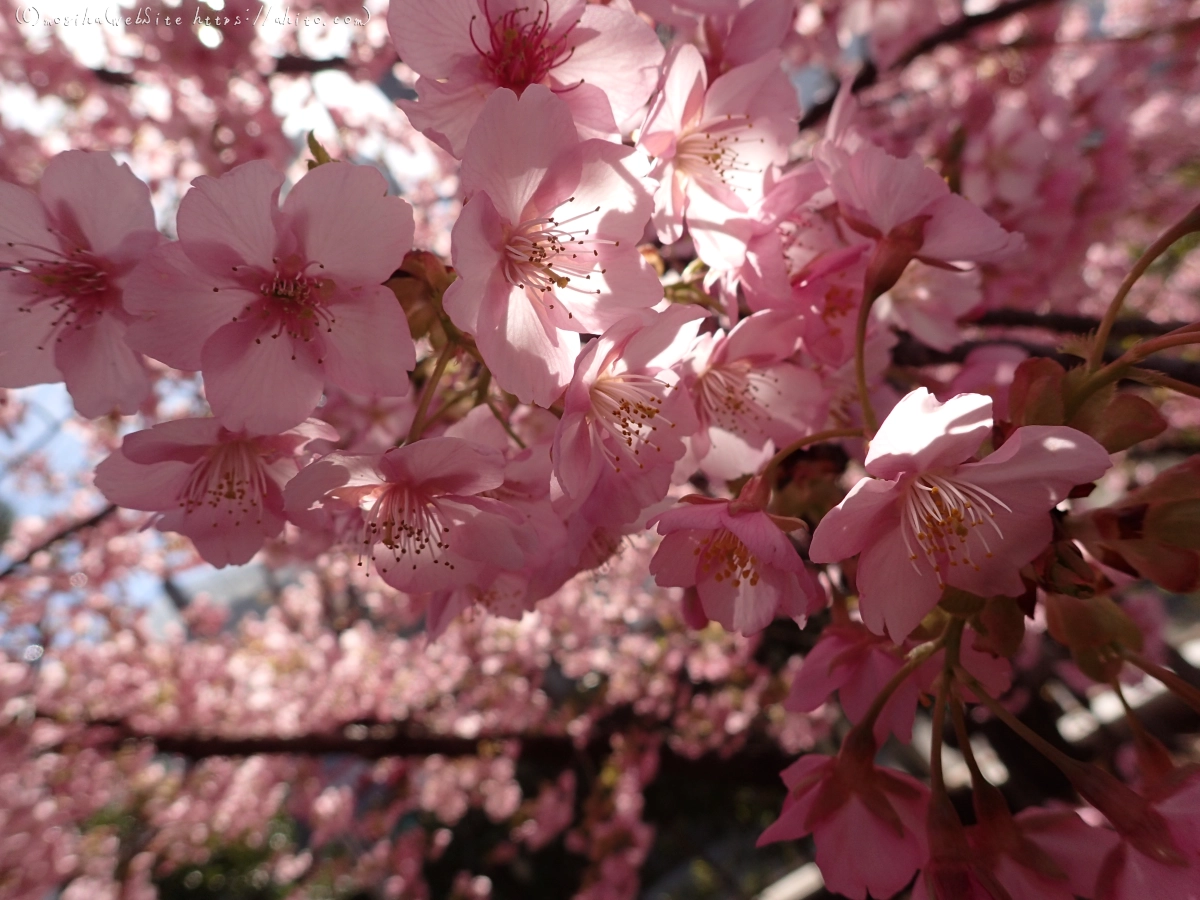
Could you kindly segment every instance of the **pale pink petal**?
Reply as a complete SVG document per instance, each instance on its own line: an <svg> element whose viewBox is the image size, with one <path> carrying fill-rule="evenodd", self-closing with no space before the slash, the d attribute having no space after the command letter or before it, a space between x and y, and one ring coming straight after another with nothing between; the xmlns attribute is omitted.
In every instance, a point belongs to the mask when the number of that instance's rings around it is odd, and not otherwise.
<svg viewBox="0 0 1200 900"><path fill-rule="evenodd" d="M865 462L866 471L877 478L894 479L905 473L925 472L935 468L956 465L965 461L976 452L992 428L992 399L984 395L962 394L942 404L926 388L919 388L902 398L882 424L871 443Z"/></svg>
<svg viewBox="0 0 1200 900"><path fill-rule="evenodd" d="M258 321L229 323L220 329L203 345L202 358L206 395L215 414L226 428L260 434L277 433L298 424L308 417L320 398L324 381L323 373L304 346L285 334L273 339L270 328L264 329Z"/></svg>
<svg viewBox="0 0 1200 900"><path fill-rule="evenodd" d="M127 415L135 413L141 403L150 394L150 378L141 357L132 350L125 341L126 324L112 313L102 313L87 328L64 328L55 347L55 358L78 412L85 417L93 418L109 414L115 410Z"/></svg>
<svg viewBox="0 0 1200 900"><path fill-rule="evenodd" d="M259 295L240 287L224 287L215 293L212 275L198 269L187 256L179 243L170 243L159 248L127 276L123 303L128 311L144 317L129 326L128 341L132 347L175 368L194 371L201 368L201 349L208 338L219 328L231 322L247 304L260 299Z"/></svg>
<svg viewBox="0 0 1200 900"><path fill-rule="evenodd" d="M387 196L387 182L379 171L372 167L341 163L317 166L300 179L284 201L281 213L299 239L305 260L323 265L322 277L332 277L339 286L382 284L402 262L406 252L411 249L414 229L412 206L401 199Z"/></svg>
<svg viewBox="0 0 1200 900"><path fill-rule="evenodd" d="M755 556L769 567L792 572L802 571L804 567L803 562L793 544L774 522L764 513L747 513L743 514L728 514L723 517L727 528L738 537Z"/></svg>
<svg viewBox="0 0 1200 900"><path fill-rule="evenodd" d="M816 526L809 549L809 559L819 563L832 563L848 558L860 552L882 533L899 527L900 515L897 505L903 497L902 492L895 483L865 477L856 484L838 506L828 512Z"/></svg>
<svg viewBox="0 0 1200 900"><path fill-rule="evenodd" d="M392 0L388 10L388 23L390 35L402 61L419 74L435 79L447 76L452 68L463 55L477 54L471 42L472 19L483 18L477 0L446 0L433 4L420 0ZM481 21L476 27L479 46L487 46L487 24Z"/></svg>
<svg viewBox="0 0 1200 900"><path fill-rule="evenodd" d="M384 453L379 469L386 480L421 485L423 490L439 493L462 495L475 494L500 487L504 480L504 459L500 453L484 445L451 437L432 437Z"/></svg>
<svg viewBox="0 0 1200 900"><path fill-rule="evenodd" d="M600 476L601 468L606 464L599 436L586 420L583 413L566 413L554 437L553 453L556 477L567 496L580 499L590 492Z"/></svg>
<svg viewBox="0 0 1200 900"><path fill-rule="evenodd" d="M379 397L403 396L411 389L408 374L416 365L415 349L406 317L394 294L384 286L366 286L347 302L331 302L327 308L331 318L328 332L320 337L324 344L323 364L326 380L350 392Z"/></svg>
<svg viewBox="0 0 1200 900"><path fill-rule="evenodd" d="M109 153L73 150L56 155L49 163L43 173L39 186L41 198L54 220L75 239L86 241L86 247L99 256L112 257L130 233L141 231L157 233L149 187L135 176L127 165L117 163Z"/></svg>
<svg viewBox="0 0 1200 900"><path fill-rule="evenodd" d="M500 89L492 93L475 123L467 142L461 174L463 189L469 194L479 190L488 194L502 219L514 224L522 220L528 203L538 189L545 174L558 156L576 146L578 139L569 108L546 87L531 84L519 98L510 90Z"/></svg>
<svg viewBox="0 0 1200 900"><path fill-rule="evenodd" d="M846 805L833 816L814 829L816 860L829 891L857 900L865 900L868 894L880 898L891 897L907 884L923 861L920 846L915 833L906 830L899 835L892 826L871 813L857 795L853 795ZM869 852L848 853L845 848L856 847L870 848Z"/></svg>
<svg viewBox="0 0 1200 900"><path fill-rule="evenodd" d="M149 511L160 511L167 505L172 505L191 475L192 467L189 463L166 461L150 465L136 463L127 458L122 449L112 453L95 468L94 484L110 502L125 508Z"/></svg>
<svg viewBox="0 0 1200 900"><path fill-rule="evenodd" d="M981 461L961 467L958 476L961 480L983 487L995 494L1019 516L1046 512L1066 497L1073 486L1094 481L1112 466L1109 454L1092 438L1074 429L1063 426L1025 426L1014 431L1001 447Z"/></svg>
<svg viewBox="0 0 1200 900"><path fill-rule="evenodd" d="M915 154L899 160L874 144L864 143L852 154L838 153L840 164L834 169L822 158L817 159L837 199L856 217L863 217L884 235L896 227L926 212L931 204L950 193L946 183Z"/></svg>
<svg viewBox="0 0 1200 900"><path fill-rule="evenodd" d="M182 246L192 261L202 268L222 272L236 265L252 265L267 271L273 270L272 258L276 247L275 217L277 213L278 194L285 177L268 162L257 160L240 165L218 178L203 175L193 181L193 186L181 201L177 217L177 229Z"/></svg>
<svg viewBox="0 0 1200 900"><path fill-rule="evenodd" d="M559 330L552 325L540 303L530 302L522 292L510 288L510 302L503 302L488 296L480 309L476 338L479 349L500 387L516 396L523 402L548 407L556 400L570 380L575 359L579 352L580 340L578 334Z"/></svg>
<svg viewBox="0 0 1200 900"><path fill-rule="evenodd" d="M443 84L424 76L417 78L415 86L419 101L399 100L396 104L407 116L412 126L448 153L457 158L463 158L471 128L481 112L488 97L495 92L495 85L485 81L471 80Z"/></svg>
<svg viewBox="0 0 1200 900"><path fill-rule="evenodd" d="M659 587L690 587L697 583L697 562L696 549L701 546L700 537L704 532L686 531L672 532L662 539L649 565L649 569Z"/></svg>
<svg viewBox="0 0 1200 900"><path fill-rule="evenodd" d="M56 249L60 243L50 232L43 204L33 192L28 189L0 180L0 265L8 266L16 264L29 255L33 247L43 246L48 239Z"/></svg>
<svg viewBox="0 0 1200 900"><path fill-rule="evenodd" d="M458 276L446 291L443 298L443 307L456 326L471 334L476 333L480 306L490 294L494 296L493 302L506 303L513 292L503 273L503 225L488 195L478 192L464 207L452 229L452 258Z"/></svg>
<svg viewBox="0 0 1200 900"><path fill-rule="evenodd" d="M942 590L932 569L926 564L914 569L910 555L898 528L878 538L860 556L857 571L860 610L865 624L876 634L886 633L896 642L902 642L938 603Z"/></svg>
<svg viewBox="0 0 1200 900"><path fill-rule="evenodd" d="M573 51L569 58L552 69L554 79L567 86L581 81L601 88L612 108L612 114L618 125L646 104L657 83L665 52L654 30L641 19L627 11L612 7L587 4L572 35ZM567 92L568 100L573 92Z"/></svg>
<svg viewBox="0 0 1200 900"><path fill-rule="evenodd" d="M779 46L781 42L792 30L791 26L796 14L796 4L790 0L755 0L742 8L735 17L724 45L724 57L727 62L735 66L746 64L758 59Z"/></svg>
<svg viewBox="0 0 1200 900"><path fill-rule="evenodd" d="M62 376L55 362L55 354L57 327L60 311L49 303L40 303L24 309L29 297L21 288L26 275L9 270L0 272L0 385L7 387L21 387L34 384L62 381Z"/></svg>
<svg viewBox="0 0 1200 900"><path fill-rule="evenodd" d="M1025 247L1025 238L1020 234L1009 232L971 202L956 194L947 194L926 210L932 217L925 225L919 257L944 261L1000 262Z"/></svg>

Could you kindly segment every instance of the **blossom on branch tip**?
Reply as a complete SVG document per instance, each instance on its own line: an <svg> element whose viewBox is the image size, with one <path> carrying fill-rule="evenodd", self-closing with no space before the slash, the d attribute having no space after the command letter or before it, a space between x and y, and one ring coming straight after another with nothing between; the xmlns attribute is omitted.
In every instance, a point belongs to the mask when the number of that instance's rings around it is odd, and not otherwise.
<svg viewBox="0 0 1200 900"><path fill-rule="evenodd" d="M419 76L416 85L418 100L399 102L414 127L455 156L463 156L469 133L492 93L503 88L520 95L533 85L543 86L561 98L571 109L567 126L584 138L616 139L624 123L644 105L655 88L664 51L653 30L629 10L572 0L448 0L434 4L419 0L392 0L388 15L389 30L399 55Z"/></svg>
<svg viewBox="0 0 1200 900"><path fill-rule="evenodd" d="M803 527L802 521L766 513L769 492L759 475L749 480L736 500L730 501L693 495L683 498L682 504L649 520L647 527L655 526L664 537L650 564L650 572L661 587L694 587L704 616L720 623L725 629L749 635L764 629L777 615L802 620L824 607L826 597L785 534Z"/></svg>
<svg viewBox="0 0 1200 900"><path fill-rule="evenodd" d="M600 140L580 141L571 125L569 107L541 85L528 88L519 98L509 90L496 91L486 104L466 145L461 182L469 198L452 232L453 261L460 277L445 291L444 308L456 326L474 336L480 352L499 385L523 401L549 407L569 381L580 346L579 333L600 333L636 310L654 306L662 297L661 284L636 247L650 213L649 195L630 165L631 149Z"/></svg>
<svg viewBox="0 0 1200 900"><path fill-rule="evenodd" d="M151 387L142 358L125 343L128 326L133 320L124 297L132 270L164 239L157 231L148 187L108 154L75 150L56 155L46 167L37 192L0 181L0 386L15 387L64 380L80 415L134 414Z"/></svg>
<svg viewBox="0 0 1200 900"><path fill-rule="evenodd" d="M409 392L408 372L415 366L415 350L403 310L384 283L410 250L414 228L412 207L403 200L386 196L386 181L376 169L342 163L321 165L307 173L279 206L283 175L266 162L250 162L217 178L199 177L181 203L178 215L179 242L164 245L132 274L127 300L129 308L145 318L130 327L130 344L175 368L202 371L209 405L227 428L267 434L299 424L315 408L327 382L352 393L379 397L400 396Z"/></svg>
<svg viewBox="0 0 1200 900"><path fill-rule="evenodd" d="M173 420L126 436L120 448L96 467L95 484L110 501L127 508L158 512L152 523L161 531L176 531L192 539L200 555L213 566L236 565L247 563L268 539L279 536L285 521L283 487L300 470L297 455L311 441L337 441L337 435L329 425L313 419L283 434L262 436L230 431L213 418Z"/></svg>
<svg viewBox="0 0 1200 900"><path fill-rule="evenodd" d="M871 630L902 641L937 603L946 584L983 596L1019 596L1026 590L1017 570L1035 558L1052 537L1050 510L1065 498L1075 485L1096 480L1111 464L1107 452L1090 437L1065 426L1027 426L1017 429L1000 448L979 462L970 461L992 430L991 400L983 395L961 394L941 404L923 388L906 395L891 412L872 441L864 464L868 475L817 525L809 553L814 562L835 562L860 553L857 578L862 618Z"/></svg>

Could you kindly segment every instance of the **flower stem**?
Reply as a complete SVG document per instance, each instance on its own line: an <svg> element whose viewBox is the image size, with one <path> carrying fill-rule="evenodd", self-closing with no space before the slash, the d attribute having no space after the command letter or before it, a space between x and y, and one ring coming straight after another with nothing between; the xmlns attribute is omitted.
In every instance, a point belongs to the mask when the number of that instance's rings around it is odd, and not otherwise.
<svg viewBox="0 0 1200 900"><path fill-rule="evenodd" d="M455 345L451 342L447 342L443 348L436 362L435 367L424 387L414 419L405 443L410 444L416 441L420 436L426 424L426 414L438 385L455 351Z"/></svg>
<svg viewBox="0 0 1200 900"><path fill-rule="evenodd" d="M873 729L875 721L892 695L907 678L921 665L946 644L946 634L944 633L936 638L917 646L908 654L904 664L889 680L879 692L856 728Z"/></svg>
<svg viewBox="0 0 1200 900"><path fill-rule="evenodd" d="M957 666L955 670L956 675L996 717L1002 721L1030 745L1069 775L1078 770L1081 764L1067 756L1018 719L986 691L982 684L961 666Z"/></svg>
<svg viewBox="0 0 1200 900"><path fill-rule="evenodd" d="M1147 674L1163 683L1168 689L1191 707L1196 712L1200 713L1200 690L1182 679L1179 675L1128 649L1123 649L1120 654L1129 662Z"/></svg>
<svg viewBox="0 0 1200 900"><path fill-rule="evenodd" d="M867 438L873 437L878 428L878 422L870 399L865 367L866 335L872 305L876 297L865 296L859 311L856 327L855 348L855 372L865 431Z"/></svg>
<svg viewBox="0 0 1200 900"><path fill-rule="evenodd" d="M1151 264L1179 239L1186 235L1200 230L1200 205L1197 205L1178 222L1165 232L1141 255L1120 286L1109 305L1104 317L1099 326L1087 362L1087 370L1092 373L1099 369L1110 333L1126 297L1133 285L1144 274Z"/></svg>

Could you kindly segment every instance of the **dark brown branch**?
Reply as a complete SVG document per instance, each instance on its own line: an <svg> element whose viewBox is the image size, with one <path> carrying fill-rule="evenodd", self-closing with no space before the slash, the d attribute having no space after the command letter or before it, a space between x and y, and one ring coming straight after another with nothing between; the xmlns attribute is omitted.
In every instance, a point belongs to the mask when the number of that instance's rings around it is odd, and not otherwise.
<svg viewBox="0 0 1200 900"><path fill-rule="evenodd" d="M1093 317L1058 313L1042 314L1020 310L1001 309L986 312L970 323L985 326L1031 327L1062 333L1086 334L1095 331L1099 325L1099 319ZM1165 334L1181 327L1186 323L1178 322L1155 322L1139 317L1122 317L1114 323L1111 333L1115 336L1155 336Z"/></svg>
<svg viewBox="0 0 1200 900"><path fill-rule="evenodd" d="M1065 368L1072 368L1081 364L1082 360L1076 356L1059 352L1056 348L1007 338L997 341L966 342L946 351L935 350L924 345L907 335L902 335L899 343L893 348L892 357L896 365L918 367L950 362L963 362L968 354L976 348L1004 344L1019 347L1034 357L1052 358ZM1139 368L1154 370L1191 385L1200 386L1200 363L1183 359L1158 356L1144 361ZM1110 347L1104 354L1104 362L1110 362L1118 358L1123 352L1119 349Z"/></svg>
<svg viewBox="0 0 1200 900"><path fill-rule="evenodd" d="M0 572L0 580L6 578L19 568L29 563L35 555L47 549L56 543L87 529L97 525L116 512L117 506L109 504L91 517L67 526L28 551L25 555L11 563Z"/></svg>
<svg viewBox="0 0 1200 900"><path fill-rule="evenodd" d="M124 722L97 721L88 723L90 734L67 739L93 748L143 741L152 743L156 751L195 761L216 757L244 757L256 755L347 755L370 760L394 757L423 757L436 754L448 757L478 756L490 743L518 741L522 760L550 767L564 767L578 764L581 750L569 735L539 735L499 734L470 739L449 736L405 733L396 723L352 723L338 732L316 733L291 737L227 738L198 735L153 735L131 729ZM674 773L719 781L735 781L776 785L779 772L795 758L773 744L755 743L726 758L713 753L693 759L663 748L663 763ZM610 737L625 726L662 731L670 725L653 719L637 725L636 718L621 710L606 718L582 752L595 756L607 754Z"/></svg>
<svg viewBox="0 0 1200 900"><path fill-rule="evenodd" d="M966 16L935 31L919 41L903 54L888 68L889 73L900 71L916 59L942 45L960 41L979 28L1000 22L1014 15L1032 8L1058 2L1060 0L1008 0L988 12ZM818 125L829 115L837 90L827 100L809 109L801 119L799 125L801 130ZM853 89L855 94L876 83L880 73L873 64L868 63L855 78Z"/></svg>

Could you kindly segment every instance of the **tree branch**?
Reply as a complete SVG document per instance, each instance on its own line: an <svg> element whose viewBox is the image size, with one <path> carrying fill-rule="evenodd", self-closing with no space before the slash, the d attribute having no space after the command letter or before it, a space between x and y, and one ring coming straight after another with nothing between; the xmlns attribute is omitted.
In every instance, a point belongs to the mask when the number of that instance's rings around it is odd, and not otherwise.
<svg viewBox="0 0 1200 900"><path fill-rule="evenodd" d="M11 563L0 572L0 581L6 578L19 568L29 563L35 555L47 549L56 543L65 539L75 534L97 525L116 512L118 507L113 504L109 504L91 517L67 526L31 549L20 558Z"/></svg>
<svg viewBox="0 0 1200 900"><path fill-rule="evenodd" d="M974 31L985 26L997 23L1026 10L1056 2L1061 0L1009 0L1000 4L988 12L966 16L933 32L916 43L888 67L888 72L898 72L918 58L944 44L957 42L968 36ZM837 90L827 100L809 109L801 119L799 125L800 130L813 127L823 122L831 110ZM878 82L880 72L873 63L868 63L856 76L853 87L854 94Z"/></svg>
<svg viewBox="0 0 1200 900"><path fill-rule="evenodd" d="M345 725L340 732L314 733L292 737L228 738L199 735L156 735L136 730L119 721L94 721L85 724L92 731L85 739L68 738L64 744L79 742L89 747L116 746L126 742L145 741L152 743L157 751L195 761L216 757L246 757L256 755L346 755L373 760L392 757L421 757L435 755L450 757L478 756L488 743L519 742L521 760L552 767L577 765L580 752L594 756L606 754L612 735L638 723L627 710L618 710L603 721L585 747L580 748L570 735L494 734L471 739L440 735L408 733L398 723L358 722ZM709 780L778 784L778 772L795 760L793 756L776 746L763 742L744 747L731 756L721 756L715 751L694 759L662 747L662 761L674 772ZM637 727L650 730L668 729L670 724L653 719Z"/></svg>

